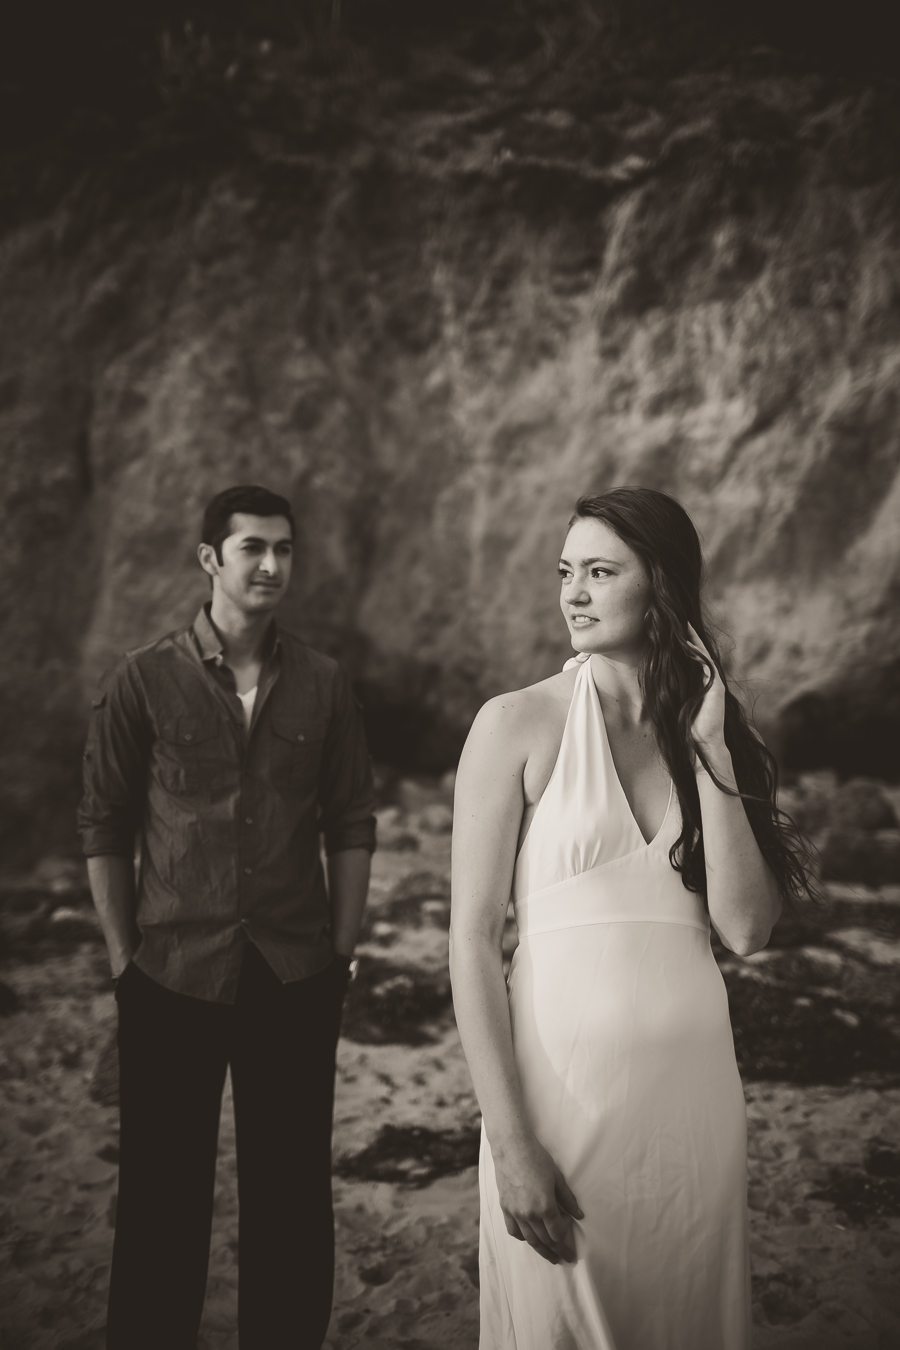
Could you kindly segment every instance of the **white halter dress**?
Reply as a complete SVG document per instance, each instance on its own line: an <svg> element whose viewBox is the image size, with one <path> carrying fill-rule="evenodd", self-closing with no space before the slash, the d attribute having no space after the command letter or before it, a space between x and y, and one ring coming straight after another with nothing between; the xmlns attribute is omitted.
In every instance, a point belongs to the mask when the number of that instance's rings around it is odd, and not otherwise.
<svg viewBox="0 0 900 1350"><path fill-rule="evenodd" d="M673 790L662 826L650 845L643 840L614 767L590 660L580 664L558 759L517 859L512 890L520 941L509 976L509 1002L516 1062L530 1123L571 1186L585 1217L574 1225L577 1262L554 1266L505 1231L489 1142L482 1136L480 1256L481 1350L749 1350L750 1304L746 1190L746 1118L723 981L711 952L708 917L702 899L685 889L667 854L681 831L677 797Z"/></svg>

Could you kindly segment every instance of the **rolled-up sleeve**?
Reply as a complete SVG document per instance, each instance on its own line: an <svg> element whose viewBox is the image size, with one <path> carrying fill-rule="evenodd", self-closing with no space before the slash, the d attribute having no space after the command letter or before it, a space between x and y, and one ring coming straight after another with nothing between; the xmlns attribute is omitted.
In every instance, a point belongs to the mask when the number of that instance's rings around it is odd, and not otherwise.
<svg viewBox="0 0 900 1350"><path fill-rule="evenodd" d="M325 744L319 785L320 829L324 836L325 848L328 855L354 848L363 848L373 853L376 846L373 781L360 710L346 675L339 669L335 676L332 711Z"/></svg>
<svg viewBox="0 0 900 1350"><path fill-rule="evenodd" d="M117 855L131 858L134 852L135 834L140 824L144 804L150 743L149 719L139 675L128 657L119 661L101 680L92 702L90 725L83 766L83 795L78 809L77 820L84 856Z"/></svg>

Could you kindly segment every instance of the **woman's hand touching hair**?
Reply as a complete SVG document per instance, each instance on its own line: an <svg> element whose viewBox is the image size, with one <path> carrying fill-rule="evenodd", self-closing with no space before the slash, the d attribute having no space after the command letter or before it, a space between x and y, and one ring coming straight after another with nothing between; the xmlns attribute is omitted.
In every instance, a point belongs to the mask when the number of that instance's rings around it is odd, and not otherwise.
<svg viewBox="0 0 900 1350"><path fill-rule="evenodd" d="M687 645L693 656L703 670L704 678L702 701L692 721L691 734L694 747L702 752L705 758L715 759L727 750L725 738L726 698L726 689L716 663L694 627L688 621L687 628L689 638ZM695 755L695 768L699 758Z"/></svg>

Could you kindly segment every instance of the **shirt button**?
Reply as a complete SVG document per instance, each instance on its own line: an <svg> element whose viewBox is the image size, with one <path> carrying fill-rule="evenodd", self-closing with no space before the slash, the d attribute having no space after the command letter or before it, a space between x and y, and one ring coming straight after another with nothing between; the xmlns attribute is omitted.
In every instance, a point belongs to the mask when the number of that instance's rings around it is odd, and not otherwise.
<svg viewBox="0 0 900 1350"><path fill-rule="evenodd" d="M193 738L192 734L191 733L187 733L184 735L184 739L186 742L190 742Z"/></svg>
<svg viewBox="0 0 900 1350"><path fill-rule="evenodd" d="M301 742L304 741L305 737L303 733L301 733L297 735L297 740Z"/></svg>
<svg viewBox="0 0 900 1350"><path fill-rule="evenodd" d="M247 875L250 875L252 873L252 869L249 867L245 867L243 872Z"/></svg>
<svg viewBox="0 0 900 1350"><path fill-rule="evenodd" d="M248 921L245 917L240 920L242 926L246 926L248 925Z"/></svg>
<svg viewBox="0 0 900 1350"><path fill-rule="evenodd" d="M253 824L253 818L249 816L245 818L245 822L248 826Z"/></svg>

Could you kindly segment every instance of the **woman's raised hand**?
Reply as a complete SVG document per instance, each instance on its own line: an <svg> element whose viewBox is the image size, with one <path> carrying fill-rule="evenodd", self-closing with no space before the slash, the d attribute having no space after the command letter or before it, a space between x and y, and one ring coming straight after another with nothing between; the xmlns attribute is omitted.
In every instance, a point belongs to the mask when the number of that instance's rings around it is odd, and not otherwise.
<svg viewBox="0 0 900 1350"><path fill-rule="evenodd" d="M572 1218L583 1219L584 1215L558 1167L549 1154L536 1139L532 1138L528 1143L509 1154L494 1152L494 1160L500 1203L508 1233L514 1238L524 1241L553 1265L576 1260L572 1231Z"/></svg>
<svg viewBox="0 0 900 1350"><path fill-rule="evenodd" d="M703 668L708 681L711 675L711 681L692 724L693 739L709 755L724 749L725 688L715 663L705 645L692 625L688 622L689 646L697 653L696 658Z"/></svg>

